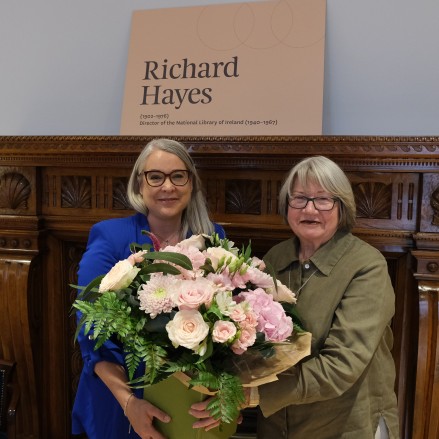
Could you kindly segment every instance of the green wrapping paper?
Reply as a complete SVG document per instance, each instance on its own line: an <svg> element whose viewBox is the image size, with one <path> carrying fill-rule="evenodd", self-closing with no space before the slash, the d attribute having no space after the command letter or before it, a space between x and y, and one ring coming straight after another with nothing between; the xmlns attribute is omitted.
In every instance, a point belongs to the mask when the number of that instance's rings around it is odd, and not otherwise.
<svg viewBox="0 0 439 439"><path fill-rule="evenodd" d="M188 413L190 406L194 403L202 401L208 396L189 388L178 379L171 375L170 377L154 385L144 388L144 398L171 416L172 420L168 423L164 423L155 419L154 422L156 429L169 439L228 439L236 432L237 423L226 424L208 431L207 432L202 429L195 429L191 427L197 419L192 416Z"/></svg>

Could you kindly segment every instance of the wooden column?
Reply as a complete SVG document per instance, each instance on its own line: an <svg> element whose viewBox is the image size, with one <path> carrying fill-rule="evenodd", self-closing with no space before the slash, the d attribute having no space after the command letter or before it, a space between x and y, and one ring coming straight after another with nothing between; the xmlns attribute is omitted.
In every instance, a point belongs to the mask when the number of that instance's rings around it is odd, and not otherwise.
<svg viewBox="0 0 439 439"><path fill-rule="evenodd" d="M41 318L42 282L40 261L38 219L36 215L35 168L16 168L2 167L0 171L0 215L2 215L2 226L0 232L0 356L16 362L16 379L20 389L19 408L17 412L17 434L19 438L34 439L40 438L40 415L41 400L37 390L37 382L41 376L41 360L39 353L41 349L40 324Z"/></svg>
<svg viewBox="0 0 439 439"><path fill-rule="evenodd" d="M415 276L418 280L419 300L419 321L418 344L417 372L414 414L413 439L431 439L439 437L439 320L439 248L438 251L421 250L413 251L418 263L418 267Z"/></svg>

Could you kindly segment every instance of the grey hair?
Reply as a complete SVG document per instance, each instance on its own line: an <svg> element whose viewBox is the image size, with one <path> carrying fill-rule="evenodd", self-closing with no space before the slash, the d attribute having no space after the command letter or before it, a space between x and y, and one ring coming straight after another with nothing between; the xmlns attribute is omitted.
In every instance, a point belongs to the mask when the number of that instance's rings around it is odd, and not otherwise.
<svg viewBox="0 0 439 439"><path fill-rule="evenodd" d="M296 182L305 187L310 183L316 183L338 200L339 218L338 230L342 230L351 231L355 224L356 212L356 206L351 184L343 170L334 162L328 158L323 156L314 156L303 159L290 170L281 188L279 195L279 212L287 223L288 203L293 188Z"/></svg>
<svg viewBox="0 0 439 439"><path fill-rule="evenodd" d="M148 215L148 209L144 202L141 192L141 187L143 180L143 168L146 161L149 156L153 151L158 150L164 151L175 155L182 160L190 174L190 178L192 182L192 189L191 198L188 205L184 211L182 217L182 236L186 237L188 230L195 234L212 234L214 231L214 226L209 218L206 201L204 195L201 180L196 169L195 164L184 145L176 141L168 139L156 139L149 142L140 153L133 167L128 184L127 191L128 199L131 205L137 212Z"/></svg>

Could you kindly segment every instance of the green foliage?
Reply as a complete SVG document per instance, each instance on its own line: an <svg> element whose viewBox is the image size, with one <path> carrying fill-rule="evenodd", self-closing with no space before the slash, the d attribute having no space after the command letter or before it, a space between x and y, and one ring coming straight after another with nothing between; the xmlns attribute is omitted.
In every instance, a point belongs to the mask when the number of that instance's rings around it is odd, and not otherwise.
<svg viewBox="0 0 439 439"><path fill-rule="evenodd" d="M190 386L203 386L212 391L216 391L215 395L207 407L214 418L222 422L227 423L233 422L239 415L240 407L245 403L245 398L242 386L238 378L235 376L225 372L216 373L214 372L203 371L198 373L197 376L193 377L190 382Z"/></svg>

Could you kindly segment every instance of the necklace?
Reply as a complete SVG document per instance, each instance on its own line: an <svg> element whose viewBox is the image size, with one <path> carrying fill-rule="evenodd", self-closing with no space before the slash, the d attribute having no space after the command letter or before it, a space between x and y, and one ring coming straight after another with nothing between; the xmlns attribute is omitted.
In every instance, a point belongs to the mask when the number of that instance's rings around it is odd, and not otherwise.
<svg viewBox="0 0 439 439"><path fill-rule="evenodd" d="M165 244L165 246L169 245L173 238L179 235L180 231L177 231L173 233L166 238L163 237L159 234L155 232L152 232L160 241L161 244ZM178 242L178 239L177 240Z"/></svg>
<svg viewBox="0 0 439 439"><path fill-rule="evenodd" d="M319 269L315 269L312 273L299 288L298 290L294 292L296 297L296 301L299 297L299 295L301 291L309 281L316 273L318 270ZM289 279L288 277L289 285L290 290L291 288L291 269L289 272Z"/></svg>

